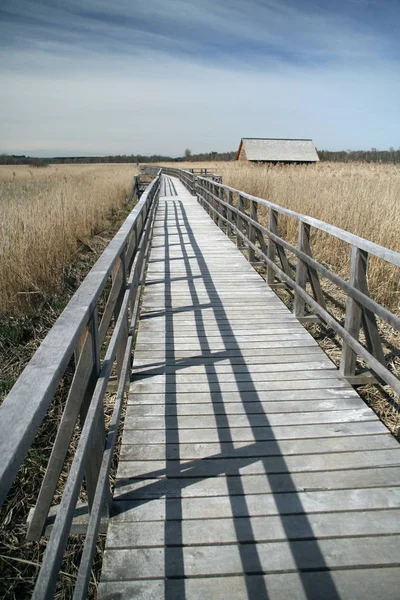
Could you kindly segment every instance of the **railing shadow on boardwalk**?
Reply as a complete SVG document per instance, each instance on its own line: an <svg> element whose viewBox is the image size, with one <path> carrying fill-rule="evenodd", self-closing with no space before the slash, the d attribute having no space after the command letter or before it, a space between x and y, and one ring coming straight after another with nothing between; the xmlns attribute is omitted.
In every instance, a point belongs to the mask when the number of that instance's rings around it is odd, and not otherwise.
<svg viewBox="0 0 400 600"><path fill-rule="evenodd" d="M158 497L166 497L165 546L165 600L185 599L185 571L183 549L182 514L182 490L193 482L224 474L226 478L234 526L244 575L263 575L263 569L254 536L241 475L242 468L255 462L263 461L265 472L306 597L315 599L315 592L310 584L298 538L294 541L293 524L289 524L288 515L296 515L303 539L308 541L307 555L322 581L325 599L339 600L339 595L296 489L289 470L257 393L243 357L223 305L189 223L183 202L171 200L165 203L165 221L164 230L166 254L164 279L165 291L165 310L141 318L151 318L156 315L165 314L165 362L155 362L146 367L145 377L165 373L169 402L166 406L166 469L146 473L141 479L153 479L148 485L138 490L137 504L142 504ZM176 370L199 364L204 366L210 385L210 395L213 406L219 440L225 450L218 454L180 464ZM193 306L187 309L194 313L197 335L202 355L176 360L175 351L168 346L166 341L174 337L173 310L171 302L171 278L169 256L169 227L167 221L170 217L171 203L186 273L185 277L180 279L187 281ZM215 364L232 356L232 348L235 352L236 361L242 359L240 378L247 374L246 391L242 390L242 386L233 366L232 371L249 425L255 441L244 448L235 448L222 393L218 383L218 374ZM202 311L208 304L200 304L194 282L199 279L203 281L209 297L222 341L228 336L230 351L212 352L207 337ZM248 600L267 600L269 596L264 577L245 577ZM257 452L257 447L267 439L260 433L269 427L271 453L278 466L271 477L268 463L269 457ZM166 477L173 477L178 484L173 494L174 502L169 502L168 488L162 479L154 483L154 479ZM127 478L118 481L119 500L124 500L123 488L132 481ZM195 256L201 276L194 275L189 258ZM205 473L204 462L213 464L212 472ZM251 410L244 397L250 393L252 397ZM257 426L252 418L255 405L257 409ZM224 328L219 327L221 316L224 320ZM184 242L184 235L189 237L190 243ZM282 476L286 482L282 491ZM129 499L135 498L129 491ZM167 364L174 369L166 369Z"/></svg>

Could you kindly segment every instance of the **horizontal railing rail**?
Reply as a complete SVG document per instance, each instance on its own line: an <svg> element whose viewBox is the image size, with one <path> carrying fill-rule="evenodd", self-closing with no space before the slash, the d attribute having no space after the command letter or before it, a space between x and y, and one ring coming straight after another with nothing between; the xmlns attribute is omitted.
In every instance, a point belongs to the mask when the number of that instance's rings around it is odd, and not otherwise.
<svg viewBox="0 0 400 600"><path fill-rule="evenodd" d="M400 332L400 318L371 298L367 278L368 255L373 255L396 267L400 268L400 253L381 246L329 224L203 177L197 177L194 189L200 203L227 234L236 238L237 245L248 252L249 262L256 262L256 257L266 268L267 281L272 287L284 285L294 291L293 311L296 317L303 322L312 322L316 318L305 313L307 305L318 318L330 326L343 341L340 368L341 373L353 384L365 382L368 378L356 376L357 357L361 357L372 371L400 396L400 380L390 369L386 361L376 318L383 320L396 330ZM350 276L348 282L314 258L311 245L311 228L321 231L351 246ZM343 291L347 297L344 324L340 323L328 309L324 291L320 282L320 276L327 279ZM298 227L298 243L294 245L283 238L279 232L279 215L295 219ZM268 213L268 227L259 223L258 207L264 207ZM294 269L289 263L286 251L297 257ZM365 337L365 345L360 342L361 329ZM311 294L306 289L310 283Z"/></svg>
<svg viewBox="0 0 400 600"><path fill-rule="evenodd" d="M130 377L131 353L139 311L140 294L150 245L153 218L160 185L160 177L158 173L117 233L82 283L26 367L0 408L0 507L3 502L32 444L49 408L57 396L59 385L68 369L73 369L73 376L63 403L63 412L36 504L29 518L28 539L38 540L45 531L52 510L55 518L34 591L33 599L52 598L80 496L85 481L87 504L82 506L87 513L85 541L74 592L74 599L87 598L87 591L101 520L108 515L110 500L110 470L126 387ZM59 506L52 508L60 477L78 423L81 430ZM105 420L105 396L110 382L116 383L117 389L110 421L107 427Z"/></svg>

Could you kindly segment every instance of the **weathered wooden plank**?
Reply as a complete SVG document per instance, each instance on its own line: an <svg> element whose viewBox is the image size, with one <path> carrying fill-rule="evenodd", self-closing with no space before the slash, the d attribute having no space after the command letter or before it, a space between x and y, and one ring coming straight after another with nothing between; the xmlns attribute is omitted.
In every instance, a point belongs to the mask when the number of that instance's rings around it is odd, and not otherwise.
<svg viewBox="0 0 400 600"><path fill-rule="evenodd" d="M329 423L293 426L289 424L281 426L252 427L217 429L218 428L208 429L201 428L195 429L180 429L179 438L180 443L201 442L237 442L241 441L252 442L266 440L277 440L303 438L312 438L316 440L326 437L337 437L373 434L378 433L387 433L387 428L377 419L372 421L359 421L340 423ZM167 435L166 431L162 429L150 429L146 430L135 430L135 444L166 443ZM129 430L125 427L124 434Z"/></svg>
<svg viewBox="0 0 400 600"><path fill-rule="evenodd" d="M117 479L114 497L116 501L148 499L165 497L172 498L190 497L205 498L216 496L231 496L247 494L274 494L298 491L309 491L341 489L349 489L400 486L400 470L396 467L380 467L378 468L367 468L352 470L331 470L328 477L324 471L299 472L271 474L247 475L243 476L233 475L228 478L224 474L215 477L201 478L186 478L162 477L158 479ZM354 517L359 513L351 512Z"/></svg>
<svg viewBox="0 0 400 600"><path fill-rule="evenodd" d="M141 417L148 416L189 415L218 415L231 414L235 415L248 414L288 413L299 412L319 412L329 410L347 410L364 407L363 401L355 396L348 398L333 398L326 400L317 399L313 400L292 401L288 400L281 402L276 402L272 400L265 402L221 402L221 398L212 403L208 402L174 402L172 401L167 404L161 402L151 403L151 397L146 398L147 402L135 403L131 403L129 407L129 415Z"/></svg>
<svg viewBox="0 0 400 600"><path fill-rule="evenodd" d="M186 600L203 600L208 597L217 600L243 600L249 593L260 594L260 590L268 589L268 599L273 600L282 600L283 589L287 598L296 598L296 600L335 600L339 597L348 599L361 598L385 598L385 600L398 600L398 570L393 568L373 568L367 569L332 570L329 574L331 585L327 585L327 577L325 572L279 573L264 575L247 575L217 577L185 578L184 589ZM99 600L109 600L117 595L124 599L136 598L140 600L168 600L168 598L178 598L182 591L182 581L178 579L160 580L146 580L114 582L110 581L99 584Z"/></svg>
<svg viewBox="0 0 400 600"><path fill-rule="evenodd" d="M315 389L334 388L347 389L352 390L348 383L334 377L335 373L331 371L314 373L313 371L308 371L304 376L303 373L295 372L291 373L290 379L283 377L261 377L257 380L252 378L247 378L247 380L236 380L232 377L230 381L222 381L208 382L205 376L202 381L186 381L191 376L179 381L172 381L168 380L163 383L154 383L144 380L135 382L134 389L139 393L172 394L219 393L234 392L238 392L262 393L263 391L284 390L294 390ZM242 398L242 402L246 402L246 398ZM331 373L331 378L327 375Z"/></svg>
<svg viewBox="0 0 400 600"><path fill-rule="evenodd" d="M221 347L223 349L239 349L239 347L245 349L255 348L261 351L265 348L271 348L270 344L278 342L288 342L289 344L293 341L306 341L304 345L308 345L309 335L304 329L285 334L280 334L266 335L253 338L249 338L242 341L237 341L234 336L231 342L229 339L214 337L202 342L201 339L193 338L188 339L183 337L162 339L155 341L150 337L146 336L146 338L142 335L136 346L136 352L138 353L142 350L161 347L166 349L175 348L183 350L197 348L204 349Z"/></svg>
<svg viewBox="0 0 400 600"><path fill-rule="evenodd" d="M326 369L326 365L322 364L313 368L307 366L314 363L298 363L304 365L305 369L284 369L283 367L288 365L280 365L281 369L268 372L260 369L256 369L252 372L227 370L217 371L213 366L206 369L191 372L189 367L186 369L174 371L169 373L153 374L149 371L149 375L141 374L136 374L133 379L135 383L133 387L138 393L141 385L149 387L148 391L151 392L151 386L156 385L165 387L160 391L166 391L165 386L173 382L179 384L188 384L217 382L221 383L236 382L253 382L255 386L260 382L293 380L334 379L338 379L334 368ZM348 385L349 390L353 389ZM254 365L260 367L262 365ZM155 392L157 388L153 388Z"/></svg>
<svg viewBox="0 0 400 600"><path fill-rule="evenodd" d="M320 439L317 444L313 439L300 440L260 442L249 444L245 442L236 443L233 451L231 443L226 442L202 444L196 443L184 444L160 444L140 445L135 443L135 435L132 431L131 442L129 436L125 436L121 447L120 460L158 460L173 459L178 455L183 460L191 460L216 457L215 459L234 457L256 457L283 456L299 454L321 454L331 452L350 452L397 448L397 441L390 435L363 436L343 438L339 444L335 438Z"/></svg>
<svg viewBox="0 0 400 600"><path fill-rule="evenodd" d="M207 339L215 337L224 337L224 339L234 337L237 341L244 336L259 337L270 335L305 331L299 322L285 321L277 324L275 318L265 325L257 320L250 324L246 323L239 325L234 322L227 322L223 325L214 319L211 323L191 323L190 320L183 322L179 322L179 336L194 336L199 338L206 337ZM164 324L163 328L160 323L152 320L141 328L138 338L154 334L165 337L172 337L170 328Z"/></svg>
<svg viewBox="0 0 400 600"><path fill-rule="evenodd" d="M233 402L197 403L170 403L164 406L162 403L152 404L148 402L140 404L131 405L129 408L129 415L134 416L167 416L176 415L183 416L239 414L259 414L282 413L305 412L317 412L335 410L346 410L365 407L361 398L353 397L351 398L337 398L326 400L287 401L279 402L270 401L268 402L249 402L245 404L238 402Z"/></svg>
<svg viewBox="0 0 400 600"><path fill-rule="evenodd" d="M252 544L247 544L239 550L238 545L205 546L193 548L189 546L182 549L172 547L165 550L161 548L108 550L115 555L112 573L108 569L108 561L103 568L103 578L126 580L154 577L163 578L167 572L169 577L200 576L239 574L243 573L243 553L249 557L246 563L248 572L260 573L260 568L265 572L296 571L300 569L312 569L317 570L330 568L381 566L396 566L400 559L400 535L383 537L378 536L355 538L324 539L318 540L319 553L315 551L316 545L314 541L302 541L259 543L256 548L258 560L254 560ZM183 553L184 560L179 560Z"/></svg>
<svg viewBox="0 0 400 600"><path fill-rule="evenodd" d="M267 327L261 323L256 322L248 324L239 324L227 322L223 324L214 320L210 322L195 323L189 320L178 322L174 320L174 325L179 325L179 335L186 338L190 337L210 339L215 338L225 339L228 341L238 341L244 337L253 338L257 338L268 335L280 334L294 332L302 332L302 324L289 321L276 324L276 321L272 327L270 322ZM162 327L153 319L140 329L138 340L153 335L166 340L173 339L173 335L170 327Z"/></svg>
<svg viewBox="0 0 400 600"><path fill-rule="evenodd" d="M121 461L119 465L119 478L145 478L152 479L164 476L179 476L183 478L190 477L211 477L221 475L237 475L239 471L243 475L313 471L334 471L340 469L356 469L376 467L400 466L399 452L397 448L388 450L378 450L358 452L299 455L280 457L273 456L265 458L259 457L208 459L189 461L180 465L178 461Z"/></svg>
<svg viewBox="0 0 400 600"><path fill-rule="evenodd" d="M209 392L205 393L198 392L190 394L181 394L177 396L175 393L161 394L154 393L134 394L130 395L128 399L128 405L151 404L174 405L199 404L206 404L210 405L223 402L224 404L237 403L245 404L246 406L250 403L266 403L280 401L297 402L300 407L300 402L314 400L357 399L357 394L354 390L345 388L323 387L320 388L297 390L251 391L246 391L245 394L237 392L218 392L213 395Z"/></svg>
<svg viewBox="0 0 400 600"><path fill-rule="evenodd" d="M286 355L290 354L295 355L310 353L314 353L317 347L316 343L311 342L305 341L295 341L283 343L279 343L271 344L269 348L263 348L262 353L258 352L256 348L245 349L205 350L199 351L195 349L190 350L170 349L147 349L140 352L141 359L167 360L165 361L189 358L194 361L199 357L201 362L209 357L214 357L215 361L221 358L238 359L243 363L243 359L251 358L257 359L259 363L264 362L265 358L272 355Z"/></svg>
<svg viewBox="0 0 400 600"><path fill-rule="evenodd" d="M295 425L321 423L340 423L345 422L374 420L377 418L368 407L341 411L329 411L318 413L274 413L264 417L262 421L265 425L273 426L278 425ZM182 429L214 428L218 426L217 420L216 416L199 416L194 419L190 416L168 417L136 417L132 416L128 413L125 419L125 428L130 429L171 429L177 428ZM260 415L228 415L225 422L221 421L222 427L227 429L254 426L260 426Z"/></svg>
<svg viewBox="0 0 400 600"><path fill-rule="evenodd" d="M268 371L276 369L283 370L292 366L299 365L304 363L306 369L308 364L316 362L326 363L328 365L334 364L326 357L321 356L319 348L315 348L310 352L298 354L294 357L289 348L287 353L283 354L272 355L268 354L260 356L244 357L239 356L226 358L224 353L218 357L209 357L198 355L193 355L187 360L169 360L167 363L163 361L155 361L150 358L135 357L134 364L132 368L134 377L140 373L156 372L167 373L184 371L194 369L198 372L206 372L210 364L214 365L215 372L224 372L228 369L230 373L233 368L237 373L245 371L253 372L259 369Z"/></svg>
<svg viewBox="0 0 400 600"><path fill-rule="evenodd" d="M302 515L288 515L251 517L251 527L247 527L239 518L221 518L216 527L205 527L203 519L184 520L183 523L171 520L165 524L159 521L127 522L116 522L109 535L108 548L118 548L163 547L166 539L170 545L211 545L244 543L273 541L298 540L309 538L311 530L318 539L333 537L340 538L365 535L364 536L400 534L400 510L376 510L373 520L369 511L362 512L354 511L335 513L336 512L310 514L309 518Z"/></svg>
<svg viewBox="0 0 400 600"><path fill-rule="evenodd" d="M208 381L216 380L221 377L234 374L238 378L244 377L245 379L256 374L264 374L267 376L273 373L279 373L284 372L288 374L294 371L306 371L310 370L317 371L325 369L335 369L334 364L327 358L323 360L318 353L315 357L320 359L315 361L308 359L309 355L302 357L296 357L296 362L283 361L275 362L266 362L262 364L248 362L248 364L244 363L232 364L228 361L215 362L211 368L208 364L186 365L158 365L149 360L148 362L136 360L132 370L132 381L137 381L145 378L162 377L167 377L173 375L178 379L184 375L191 375L200 379L206 375ZM293 355L289 358L293 361ZM303 357L303 362L299 361Z"/></svg>

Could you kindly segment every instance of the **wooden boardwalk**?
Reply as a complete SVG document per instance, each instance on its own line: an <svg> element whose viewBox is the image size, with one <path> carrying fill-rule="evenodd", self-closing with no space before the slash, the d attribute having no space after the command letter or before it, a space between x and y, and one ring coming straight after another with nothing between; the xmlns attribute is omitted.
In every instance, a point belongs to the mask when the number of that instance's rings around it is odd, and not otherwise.
<svg viewBox="0 0 400 600"><path fill-rule="evenodd" d="M143 302L114 499L99 590L99 599L187 600L222 599L398 599L400 587L400 455L398 443L340 374L318 345L178 180L164 176L157 214Z"/></svg>

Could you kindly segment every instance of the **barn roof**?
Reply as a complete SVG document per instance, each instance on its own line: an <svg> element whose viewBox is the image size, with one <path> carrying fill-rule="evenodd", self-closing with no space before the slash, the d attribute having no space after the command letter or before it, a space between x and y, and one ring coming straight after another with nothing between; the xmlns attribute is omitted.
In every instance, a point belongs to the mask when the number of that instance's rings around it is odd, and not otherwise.
<svg viewBox="0 0 400 600"><path fill-rule="evenodd" d="M315 162L320 161L313 142L311 139L284 139L262 138L242 138L241 143L243 143L247 159L251 161L256 161Z"/></svg>

